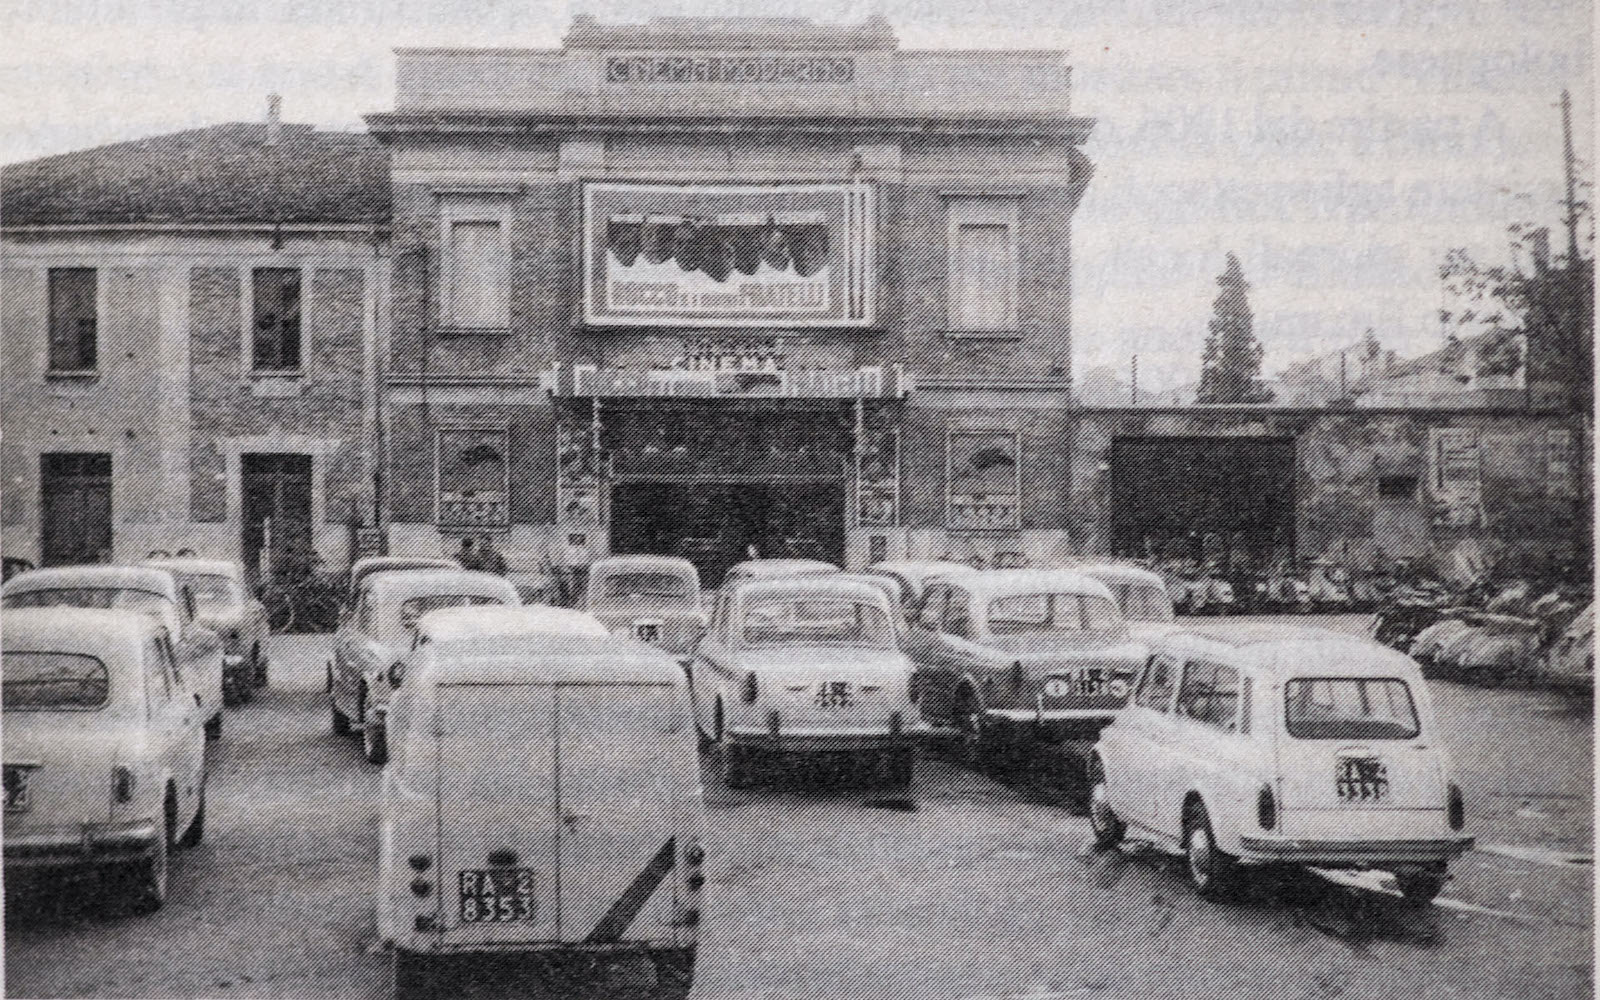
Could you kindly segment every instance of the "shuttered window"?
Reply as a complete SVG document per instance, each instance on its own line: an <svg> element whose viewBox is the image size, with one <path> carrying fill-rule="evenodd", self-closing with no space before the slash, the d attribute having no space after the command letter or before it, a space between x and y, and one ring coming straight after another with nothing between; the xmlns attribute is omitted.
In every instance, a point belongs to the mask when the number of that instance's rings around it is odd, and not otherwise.
<svg viewBox="0 0 1600 1000"><path fill-rule="evenodd" d="M952 255L953 268L951 326L958 330L1005 330L1014 327L1014 313L1012 272L1014 253L1010 226L996 224L964 224L957 227Z"/></svg>
<svg viewBox="0 0 1600 1000"><path fill-rule="evenodd" d="M503 224L497 221L453 221L449 224L444 271L445 293L443 326L464 329L506 329L509 325L509 250Z"/></svg>
<svg viewBox="0 0 1600 1000"><path fill-rule="evenodd" d="M252 270L253 306L252 329L252 366L254 371L266 373L299 372L303 368L302 345L302 291L301 272L295 268L256 268Z"/></svg>
<svg viewBox="0 0 1600 1000"><path fill-rule="evenodd" d="M97 271L93 268L52 268L48 270L49 318L49 370L53 372L87 372L96 370L98 361L97 324Z"/></svg>

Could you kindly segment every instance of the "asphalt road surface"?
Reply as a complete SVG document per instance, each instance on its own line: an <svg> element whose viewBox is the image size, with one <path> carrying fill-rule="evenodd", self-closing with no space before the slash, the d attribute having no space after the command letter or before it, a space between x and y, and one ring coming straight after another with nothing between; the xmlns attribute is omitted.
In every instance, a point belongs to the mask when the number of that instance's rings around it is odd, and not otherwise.
<svg viewBox="0 0 1600 1000"><path fill-rule="evenodd" d="M695 997L710 1000L773 998L939 998L1288 997L1431 998L1592 996L1592 738L1589 708L1543 692L1478 690L1435 682L1435 692L1479 847L1455 865L1456 877L1433 907L1408 909L1381 877L1254 879L1236 904L1209 904L1194 896L1177 861L1147 852L1093 853L1086 820L1053 788L1048 768L998 784L934 754L923 759L910 795L885 792L848 773L775 771L767 788L730 793L707 771L709 879ZM272 688L229 716L213 758L207 836L203 846L175 857L169 904L146 917L103 917L91 882L9 898L5 956L6 995L25 997L388 997L390 960L375 939L373 904L379 771L360 759L357 742L331 735L322 687L326 637L275 639ZM540 993L553 996L650 996L636 969L619 981L611 971L583 980L551 980Z"/></svg>

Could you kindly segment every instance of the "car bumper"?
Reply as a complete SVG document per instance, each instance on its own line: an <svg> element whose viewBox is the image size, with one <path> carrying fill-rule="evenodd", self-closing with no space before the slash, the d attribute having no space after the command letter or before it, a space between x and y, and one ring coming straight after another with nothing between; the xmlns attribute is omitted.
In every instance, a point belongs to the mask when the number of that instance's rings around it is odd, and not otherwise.
<svg viewBox="0 0 1600 1000"><path fill-rule="evenodd" d="M224 677L232 682L242 679L250 679L253 675L250 663L245 655L236 653L228 653L223 656L223 667Z"/></svg>
<svg viewBox="0 0 1600 1000"><path fill-rule="evenodd" d="M1475 838L1463 837L1416 840L1327 840L1250 837L1241 838L1241 858L1246 861L1267 862L1286 862L1324 867L1384 868L1393 865L1438 864L1453 860L1472 848Z"/></svg>
<svg viewBox="0 0 1600 1000"><path fill-rule="evenodd" d="M921 727L909 728L896 732L886 729L880 731L796 729L774 733L766 729L750 729L730 728L727 733L728 741L734 745L776 752L810 753L890 750L908 748L920 743L925 733Z"/></svg>
<svg viewBox="0 0 1600 1000"><path fill-rule="evenodd" d="M155 820L147 820L124 824L84 824L75 832L61 830L33 833L7 832L4 842L4 863L7 870L72 868L137 860L147 856L156 848L161 831Z"/></svg>
<svg viewBox="0 0 1600 1000"><path fill-rule="evenodd" d="M1038 738L1053 741L1095 740L1102 729L1115 719L1115 710L1102 708L1084 709L988 709L985 714L988 720L1003 727L1033 727Z"/></svg>

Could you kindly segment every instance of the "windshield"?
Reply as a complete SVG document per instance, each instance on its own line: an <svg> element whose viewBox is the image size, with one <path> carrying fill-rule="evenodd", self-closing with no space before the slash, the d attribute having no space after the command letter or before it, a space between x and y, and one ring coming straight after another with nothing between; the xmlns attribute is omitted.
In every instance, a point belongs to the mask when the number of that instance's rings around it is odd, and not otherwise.
<svg viewBox="0 0 1600 1000"><path fill-rule="evenodd" d="M403 602L400 608L400 623L407 628L413 628L417 620L427 612L443 608L500 605L505 603L501 598L481 595L440 594L415 597Z"/></svg>
<svg viewBox="0 0 1600 1000"><path fill-rule="evenodd" d="M1421 731L1408 684L1398 678L1306 678L1293 680L1286 685L1287 729L1291 737L1302 739L1411 739Z"/></svg>
<svg viewBox="0 0 1600 1000"><path fill-rule="evenodd" d="M79 587L27 591L6 595L0 602L0 607L11 608L73 607L82 608L131 610L160 615L170 613L174 603L163 595L146 590L96 587Z"/></svg>
<svg viewBox="0 0 1600 1000"><path fill-rule="evenodd" d="M764 647L814 645L845 645L879 649L895 648L895 632L884 609L880 606L845 598L826 598L774 595L754 598L743 605L740 621L743 645Z"/></svg>
<svg viewBox="0 0 1600 1000"><path fill-rule="evenodd" d="M648 604L652 605L689 606L693 604L695 595L689 581L683 577L663 572L629 572L607 575L601 582L595 599L598 604L631 606Z"/></svg>
<svg viewBox="0 0 1600 1000"><path fill-rule="evenodd" d="M986 616L990 633L996 636L1006 636L1113 630L1122 625L1122 618L1111 602L1097 596L1066 593L1036 593L1015 595L999 598L989 603Z"/></svg>
<svg viewBox="0 0 1600 1000"><path fill-rule="evenodd" d="M1163 587L1134 583L1130 584L1107 584L1120 607L1126 620L1144 622L1172 622L1175 618L1171 599Z"/></svg>
<svg viewBox="0 0 1600 1000"><path fill-rule="evenodd" d="M231 610L244 602L243 590L233 580L225 576L215 575L192 575L186 574L181 577L183 583L190 587L200 613L205 614Z"/></svg>
<svg viewBox="0 0 1600 1000"><path fill-rule="evenodd" d="M0 659L0 701L5 711L92 710L104 706L109 696L109 675L104 662L92 656L55 652L7 652Z"/></svg>

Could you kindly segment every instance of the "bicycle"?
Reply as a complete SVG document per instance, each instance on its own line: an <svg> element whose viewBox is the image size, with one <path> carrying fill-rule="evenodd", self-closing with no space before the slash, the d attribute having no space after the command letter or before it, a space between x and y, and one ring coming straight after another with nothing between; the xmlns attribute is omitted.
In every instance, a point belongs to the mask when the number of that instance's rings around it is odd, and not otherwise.
<svg viewBox="0 0 1600 1000"><path fill-rule="evenodd" d="M337 580L329 576L307 575L294 579L278 578L262 589L261 599L266 609L269 629L274 635L295 632L297 624L301 632L330 632L336 627L341 603L341 591Z"/></svg>

